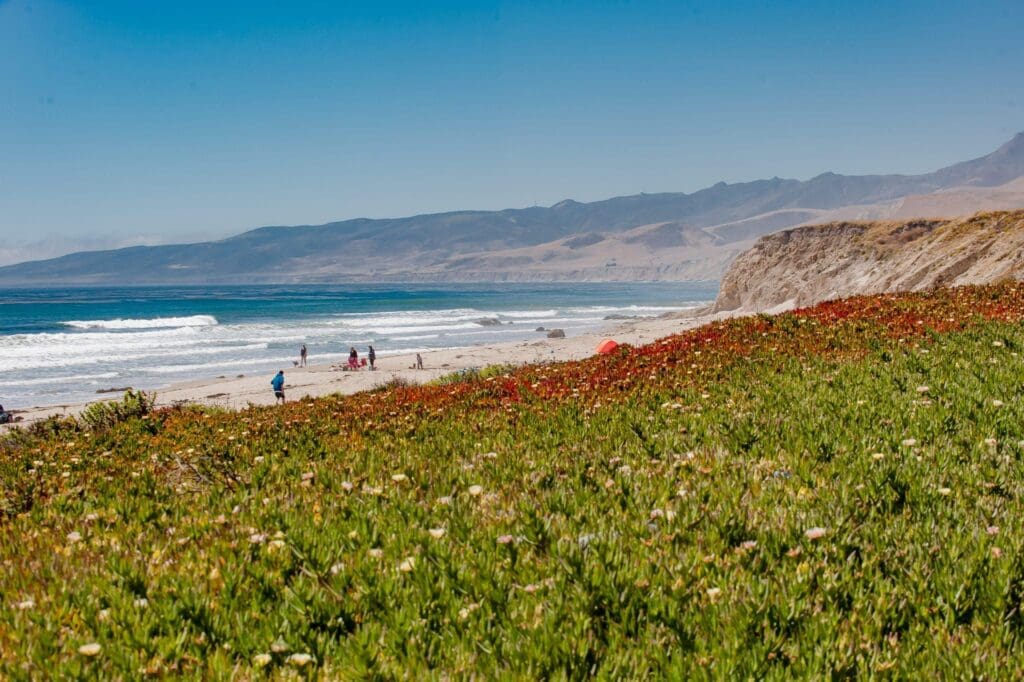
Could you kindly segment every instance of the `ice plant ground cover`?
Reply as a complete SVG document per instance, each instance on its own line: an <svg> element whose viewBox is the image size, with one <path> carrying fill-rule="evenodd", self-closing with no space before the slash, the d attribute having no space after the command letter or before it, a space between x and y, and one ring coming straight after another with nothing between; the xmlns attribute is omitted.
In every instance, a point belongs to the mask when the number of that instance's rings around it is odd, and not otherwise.
<svg viewBox="0 0 1024 682"><path fill-rule="evenodd" d="M722 322L608 356L435 386L403 387L232 413L193 408L160 411L90 428L73 422L49 422L0 442L0 678L189 676L199 678L410 676L667 677L899 676L998 677L1018 668L1024 639L1024 285L1009 283L920 294L853 298L791 313Z"/></svg>

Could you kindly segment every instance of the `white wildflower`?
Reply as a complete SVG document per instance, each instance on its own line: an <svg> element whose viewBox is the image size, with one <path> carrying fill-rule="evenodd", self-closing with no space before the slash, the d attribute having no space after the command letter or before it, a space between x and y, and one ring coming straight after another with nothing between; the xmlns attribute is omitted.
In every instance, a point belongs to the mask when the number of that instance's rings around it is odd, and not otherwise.
<svg viewBox="0 0 1024 682"><path fill-rule="evenodd" d="M97 656L101 652L102 648L100 644L94 642L79 646L78 653L84 656L91 657Z"/></svg>
<svg viewBox="0 0 1024 682"><path fill-rule="evenodd" d="M288 657L288 662L292 665L298 667L304 667L313 661L313 657L309 654L305 653L295 653Z"/></svg>

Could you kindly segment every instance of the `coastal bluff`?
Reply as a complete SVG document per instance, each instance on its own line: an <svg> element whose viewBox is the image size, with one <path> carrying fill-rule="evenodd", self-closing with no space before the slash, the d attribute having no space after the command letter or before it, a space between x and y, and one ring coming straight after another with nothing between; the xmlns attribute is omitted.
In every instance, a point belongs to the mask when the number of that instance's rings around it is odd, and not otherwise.
<svg viewBox="0 0 1024 682"><path fill-rule="evenodd" d="M852 295L926 290L934 287L989 283L1009 278L1024 279L1024 210L979 213L966 218L865 222L839 222L794 228L763 236L748 250L736 258L723 277L714 312L776 312Z"/></svg>

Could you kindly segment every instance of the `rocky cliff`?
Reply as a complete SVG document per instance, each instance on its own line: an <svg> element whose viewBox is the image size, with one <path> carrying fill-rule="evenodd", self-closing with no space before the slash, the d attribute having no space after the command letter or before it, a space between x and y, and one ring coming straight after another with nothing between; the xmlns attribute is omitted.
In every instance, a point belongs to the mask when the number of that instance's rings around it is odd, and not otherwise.
<svg viewBox="0 0 1024 682"><path fill-rule="evenodd" d="M1024 279L1024 211L983 212L968 218L944 219L918 219L894 222L839 222L790 229L764 236L732 263L722 281L715 311L776 311L849 295L926 289L934 287L990 282L1006 278Z"/></svg>

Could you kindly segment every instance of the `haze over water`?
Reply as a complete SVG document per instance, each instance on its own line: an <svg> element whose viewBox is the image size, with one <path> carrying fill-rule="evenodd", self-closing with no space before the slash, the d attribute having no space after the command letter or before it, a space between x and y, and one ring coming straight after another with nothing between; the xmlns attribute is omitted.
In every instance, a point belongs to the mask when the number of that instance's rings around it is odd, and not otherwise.
<svg viewBox="0 0 1024 682"><path fill-rule="evenodd" d="M400 353L543 338L537 327L562 328L571 336L614 325L608 316L650 316L707 303L717 294L717 283L590 283L582 284L545 284L262 286L20 289L0 291L0 370L4 377L0 401L8 409L97 400L97 390L130 386L150 390L185 380L258 373L291 368L302 342L308 345L310 364L324 364L346 358L350 346L356 346L362 356L371 343L381 358ZM479 324L497 318L501 325Z"/></svg>

